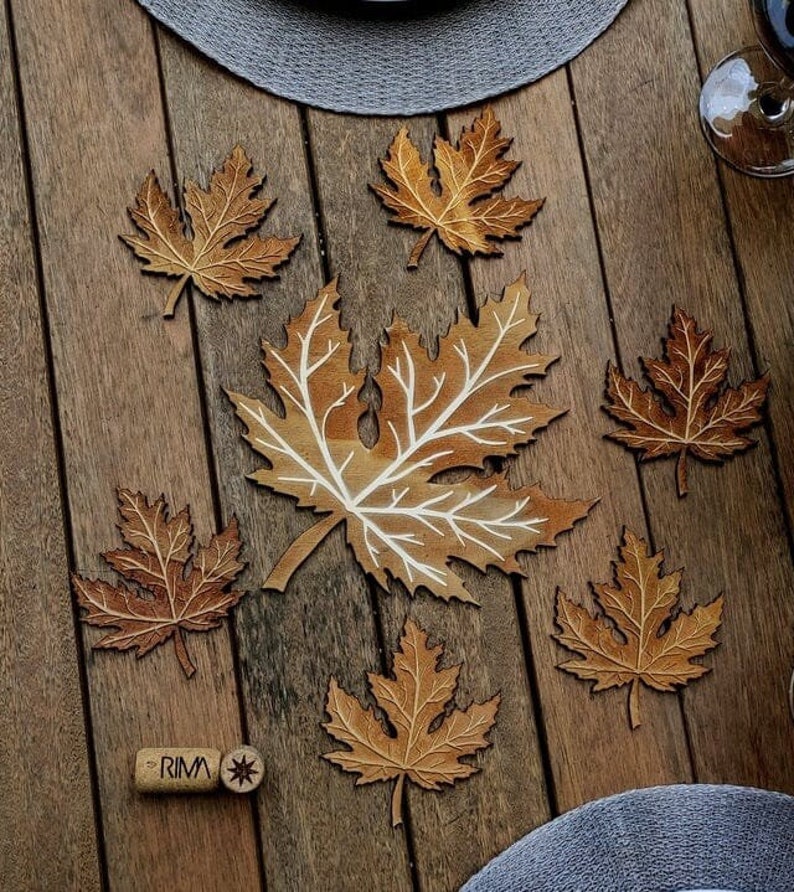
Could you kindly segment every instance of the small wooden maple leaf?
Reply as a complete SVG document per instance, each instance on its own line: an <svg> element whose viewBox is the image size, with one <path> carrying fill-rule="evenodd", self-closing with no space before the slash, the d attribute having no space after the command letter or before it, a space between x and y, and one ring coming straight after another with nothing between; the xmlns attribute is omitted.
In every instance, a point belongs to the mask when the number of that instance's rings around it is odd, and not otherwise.
<svg viewBox="0 0 794 892"><path fill-rule="evenodd" d="M434 142L434 165L439 177L437 183L408 134L407 128L402 128L392 142L386 158L380 160L382 171L395 188L373 183L371 188L394 214L393 222L426 231L411 252L407 267L415 269L431 237L436 233L444 244L455 253L503 254L497 240L518 236L519 230L528 224L543 205L544 199L528 201L521 198L503 199L492 194L505 187L520 163L503 158L513 141L500 136L501 126L490 107L486 107L481 116L475 119L470 129L463 127L457 147L438 135Z"/></svg>
<svg viewBox="0 0 794 892"><path fill-rule="evenodd" d="M184 191L185 211L191 222L192 236L188 237L179 214L161 188L153 170L148 174L136 198L136 207L127 209L130 217L143 235L124 235L120 237L146 265L143 272L180 277L169 292L163 314L166 318L173 316L178 299L190 279L207 296L217 300L221 297L251 296L257 294L249 282L276 277L276 268L285 262L300 241L300 237L277 238L270 236L263 238L251 233L262 221L274 202L254 197L261 188L265 178L251 175L252 163L243 148L236 145L221 168L213 172L208 190L203 190L193 181L187 181Z"/></svg>
<svg viewBox="0 0 794 892"><path fill-rule="evenodd" d="M681 309L675 306L669 328L670 335L664 342L664 360L642 359L645 373L659 397L630 378L626 378L610 362L607 371L607 413L631 429L611 432L607 436L641 453L641 461L677 454L677 487L680 498L687 494L687 458L690 454L701 460L721 463L726 458L746 449L756 442L740 433L761 421L760 410L765 400L769 382L769 375L741 384L739 388L722 387L727 374L730 349L711 350L712 331L698 331L696 320Z"/></svg>
<svg viewBox="0 0 794 892"><path fill-rule="evenodd" d="M680 612L673 618L672 614L680 593L681 570L665 575L661 571L663 552L652 555L645 541L625 529L619 562L615 564L615 587L604 584L593 584L595 599L603 612L594 617L558 589L556 607L556 622L560 632L553 636L562 646L580 655L581 659L570 660L557 667L582 679L594 681L593 690L598 691L630 684L629 714L632 730L640 726L639 691L640 682L658 691L671 691L707 673L707 668L692 661L718 645L713 636L721 624L723 601L722 594L705 606L697 606L689 613Z"/></svg>
<svg viewBox="0 0 794 892"><path fill-rule="evenodd" d="M104 560L122 576L140 588L135 590L124 584L113 586L103 581L86 579L76 574L71 576L79 605L87 611L81 618L90 625L115 629L95 644L95 648L121 650L136 649L139 658L172 637L179 662L188 678L196 672L186 648L183 632L204 632L217 627L242 596L242 591L225 591L245 567L238 559L241 548L236 517L221 534L212 537L210 543L195 552L189 506L170 518L165 498L161 496L151 505L142 494L123 489L118 492L120 520L119 529L128 547L103 553Z"/></svg>
<svg viewBox="0 0 794 892"><path fill-rule="evenodd" d="M484 571L489 565L522 574L516 554L555 544L555 537L585 516L593 503L550 499L536 486L512 492L503 473L484 478L476 473L457 483L434 482L440 471L464 467L481 469L487 456L509 456L562 412L515 393L531 377L542 376L555 357L526 353L521 346L536 330L537 316L528 312L529 293L523 276L505 289L501 302L490 301L481 311L478 327L463 318L440 343L438 359L432 361L416 336L398 319L390 330L378 380L382 395L379 442L370 450L358 438L359 394L365 374L350 372L351 346L339 325L336 281L325 287L288 326L288 345L265 352L271 384L284 403L283 418L255 398L228 393L248 431L245 439L271 464L250 476L257 483L291 496L325 517L294 541L263 585L283 591L292 573L333 528L344 521L348 540L361 566L386 588L390 577L401 580L412 594L422 585L442 599L474 600L449 564L456 557Z"/></svg>
<svg viewBox="0 0 794 892"><path fill-rule="evenodd" d="M438 791L444 783L451 785L476 773L478 768L460 760L492 745L486 736L494 726L501 698L499 694L482 703L472 703L466 710L446 708L456 693L461 664L439 670L438 663L443 653L443 645L430 648L427 633L409 619L394 657L392 678L372 673L367 675L373 697L385 714L390 726L387 732L371 707L363 707L358 699L344 691L334 677L330 679L326 708L331 720L321 726L336 740L350 748L325 754L323 758L358 776L356 785L395 780L391 808L393 827L402 824L403 787L406 778L425 789Z"/></svg>

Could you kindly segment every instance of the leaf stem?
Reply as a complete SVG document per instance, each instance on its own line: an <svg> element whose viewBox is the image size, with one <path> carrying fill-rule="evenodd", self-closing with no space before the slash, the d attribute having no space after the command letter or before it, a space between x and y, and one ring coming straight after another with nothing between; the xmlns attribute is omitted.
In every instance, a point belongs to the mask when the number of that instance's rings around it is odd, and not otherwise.
<svg viewBox="0 0 794 892"><path fill-rule="evenodd" d="M309 528L296 538L283 554L263 584L263 589L272 589L283 592L294 572L322 541L344 518L335 513L331 513L320 521Z"/></svg>
<svg viewBox="0 0 794 892"><path fill-rule="evenodd" d="M641 725L639 696L640 692L640 682L638 678L634 678L631 684L629 703L629 713L631 728L634 730Z"/></svg>
<svg viewBox="0 0 794 892"><path fill-rule="evenodd" d="M677 464L676 475L678 493L679 497L684 497L688 491L687 468L687 449L685 446L679 453Z"/></svg>
<svg viewBox="0 0 794 892"><path fill-rule="evenodd" d="M435 230L433 229L428 229L417 242L411 252L408 263L408 268L412 269L417 267L422 255L430 240Z"/></svg>
<svg viewBox="0 0 794 892"><path fill-rule="evenodd" d="M402 808L403 795L405 776L405 772L399 774L398 778L393 791L391 802L391 808L392 826L396 828L403 823Z"/></svg>
<svg viewBox="0 0 794 892"><path fill-rule="evenodd" d="M163 318L170 318L174 316L176 305L182 292L190 277L190 273L185 273L171 288L168 294L166 304L163 313Z"/></svg>
<svg viewBox="0 0 794 892"><path fill-rule="evenodd" d="M180 664L188 678L192 677L196 673L196 668L191 660L186 647L182 629L176 628L174 636L174 642L176 654Z"/></svg>

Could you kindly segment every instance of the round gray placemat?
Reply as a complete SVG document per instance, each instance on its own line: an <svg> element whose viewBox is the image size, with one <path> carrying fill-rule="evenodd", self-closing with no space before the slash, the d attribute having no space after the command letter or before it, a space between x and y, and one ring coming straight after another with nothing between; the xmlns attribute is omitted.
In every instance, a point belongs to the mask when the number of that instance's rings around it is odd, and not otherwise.
<svg viewBox="0 0 794 892"><path fill-rule="evenodd" d="M352 113L404 115L433 112L478 101L536 80L573 58L608 27L629 0L463 0L436 13L403 20L335 15L296 0L137 0L160 21L223 66L269 92L313 106Z"/></svg>
<svg viewBox="0 0 794 892"><path fill-rule="evenodd" d="M676 785L633 791L586 804L535 830L497 857L463 887L462 892L667 892L689 889L736 890L740 892L792 892L794 888L794 797L735 786Z"/></svg>

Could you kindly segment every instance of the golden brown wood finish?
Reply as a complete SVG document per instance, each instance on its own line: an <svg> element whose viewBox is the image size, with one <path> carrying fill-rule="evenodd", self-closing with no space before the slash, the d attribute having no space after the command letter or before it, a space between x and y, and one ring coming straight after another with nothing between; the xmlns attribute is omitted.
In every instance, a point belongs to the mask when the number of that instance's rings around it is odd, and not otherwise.
<svg viewBox="0 0 794 892"><path fill-rule="evenodd" d="M751 373L743 317L713 160L700 133L697 114L699 84L684 2L669 5L662 28L654 0L636 0L597 45L573 64L574 81L614 317L625 371L638 375L637 355L652 355L674 300L686 306L724 344L735 344L732 384ZM699 465L691 470L691 497L680 501L669 484L669 467L649 465L643 471L655 545L665 548L669 567L686 566L690 592L724 592L725 614L720 637L723 645L712 659L715 671L683 695L697 778L701 781L725 781L794 791L794 764L790 757L792 730L785 694L792 662L793 576L768 444L761 438L759 447L721 467Z"/></svg>
<svg viewBox="0 0 794 892"><path fill-rule="evenodd" d="M257 232L274 200L263 196L262 187L265 174L253 171L254 164L238 143L208 178L206 188L189 178L185 181L181 216L162 189L154 171L147 175L129 211L131 220L138 230L135 234L122 234L121 238L145 264L144 272L177 278L170 288L163 314L167 318L174 315L176 305L188 282L212 299L258 296L253 282L266 278L275 278L277 268L286 261L299 242L299 237L279 238Z"/></svg>
<svg viewBox="0 0 794 892"><path fill-rule="evenodd" d="M402 588L389 595L376 587L374 597L381 613L385 652L393 650L408 614L447 646L447 652L465 663L458 700L462 705L500 691L503 699L492 750L483 761L481 773L444 794L408 793L408 809L415 846L417 870L423 890L455 889L500 849L549 817L546 793L520 635L510 584L497 572L484 576L469 568L460 567L464 579L483 606L479 609L463 606L455 608L421 595L411 602ZM404 264L416 234L388 224L377 200L365 186L377 176L377 161L403 122L392 120L364 120L309 111L310 133L332 273L340 272L343 323L352 326L354 363L367 363L374 372L379 366L378 341L395 310L434 352L438 335L446 333L457 312L465 311L465 292L458 262L436 243L429 244L418 271L407 272ZM427 153L438 124L432 119L411 119L410 133L422 152ZM366 689L357 678L347 689L362 697ZM511 278L499 285L498 294Z"/></svg>
<svg viewBox="0 0 794 892"><path fill-rule="evenodd" d="M259 488L244 478L260 464L241 438L242 428L222 387L268 398L261 361L260 339L284 345L284 326L323 283L299 110L228 77L169 36L161 34L162 59L179 176L211 170L232 140L244 144L268 172L267 191L278 199L269 218L274 231L303 232L303 242L277 281L262 285L262 299L222 307L200 299L195 307L208 410L223 514L237 513L248 548L244 556L250 562L244 580L253 591L237 609L236 624L250 741L265 755L267 772L257 796L268 890L333 889L342 881L351 888L404 891L411 886L404 832L394 832L383 818L389 807L389 790L379 789L364 797L345 776L319 759L331 743L322 729L325 690L332 673L349 689L359 690L362 666L378 666L377 643L365 580L347 553L341 530L335 530L294 578L283 595L258 588L288 545L315 520L309 512L295 510L294 501Z"/></svg>
<svg viewBox="0 0 794 892"><path fill-rule="evenodd" d="M707 604L698 604L690 612L680 611L679 599L683 570L667 572L661 568L665 552L651 553L646 542L626 528L611 582L591 582L598 610L593 614L558 589L555 620L558 630L554 637L565 649L577 655L559 664L559 668L593 684L593 693L627 685L629 722L633 730L641 726L641 684L658 691L671 692L710 671L710 666L694 660L718 645L713 635L720 626L724 600L721 595Z"/></svg>
<svg viewBox="0 0 794 892"><path fill-rule="evenodd" d="M619 692L606 692L597 699L583 686L554 667L565 653L552 641L555 587L589 600L588 579L609 579L611 556L624 524L643 530L644 521L634 465L601 439L611 422L600 410L606 361L613 353L609 316L602 283L596 244L565 71L497 102L495 108L507 132L513 133L523 164L513 177L513 187L521 194L545 194L546 206L522 241L508 247L503 261L476 260L470 269L477 301L499 289L501 279L526 269L535 308L541 315L537 349L562 355L560 360L535 387L538 399L571 408L567 415L539 437L537 444L518 455L509 477L517 485L543 480L554 484L554 495L567 498L573 493L602 499L586 519L553 550L544 550L525 561L528 577L521 585L526 626L544 725L556 808L562 812L586 801L634 787L691 780L690 767L679 707L673 698L650 696L644 700L644 732L632 733L624 720L626 703ZM452 130L467 113L462 111L449 123Z"/></svg>
<svg viewBox="0 0 794 892"><path fill-rule="evenodd" d="M75 890L99 889L100 876L88 753L79 672L79 659L68 582L67 553L34 254L33 237L25 187L20 125L13 85L11 44L4 7L0 7L0 306L3 322L0 335L0 563L0 769L4 784L0 802L0 875L4 887Z"/></svg>
<svg viewBox="0 0 794 892"><path fill-rule="evenodd" d="M159 283L141 276L136 262L115 238L125 227L125 206L145 171L168 164L151 27L144 13L132 3L107 5L99 0L50 4L44 16L38 3L21 0L13 3L30 150L65 456L65 472L73 522L76 571L99 574L99 552L115 541L115 487L120 484L167 494L175 504L191 503L197 535L206 539L213 522L206 453L187 319L165 326L159 313ZM160 651L143 663L113 654L90 655L87 662L110 885L124 890L162 888L255 889L260 886L249 802L242 798L147 801L133 792L131 774L135 750L144 745L195 744L232 748L241 735L228 632L220 630L191 643L199 674L190 683L171 654ZM97 633L86 630L84 640L88 646ZM220 838L236 840L233 846L217 845Z"/></svg>
<svg viewBox="0 0 794 892"><path fill-rule="evenodd" d="M526 200L520 197L497 194L508 185L511 175L521 162L508 156L512 139L503 133L491 107L487 107L450 141L438 134L433 141L433 153L425 159L409 136L407 126L402 127L395 136L385 156L379 160L385 182L370 183L370 187L392 214L390 222L411 227L423 232L412 249L408 262L408 269L417 267L429 241L435 234L445 246L459 255L482 254L499 256L503 253L500 241L507 237L518 238L521 229L527 225L542 206L543 199Z"/></svg>
<svg viewBox="0 0 794 892"><path fill-rule="evenodd" d="M492 565L506 573L522 571L515 555L555 545L557 537L585 517L593 502L549 499L537 485L515 493L502 473L492 473L485 479L476 474L441 482L438 475L466 468L482 470L489 459L511 454L559 415L561 410L513 394L532 377L542 377L555 357L523 351L522 346L537 330L523 276L506 286L500 301L492 301L481 309L477 326L462 318L439 343L439 356L431 361L415 336L398 318L388 330L377 379L382 403L376 417L381 434L371 449L357 438L364 374L350 372L351 347L339 326L338 293L335 280L318 292L300 316L287 325L287 346L268 350L264 361L272 388L283 398L283 416L251 396L228 392L245 430L245 440L267 461L252 477L259 485L294 498L320 515L314 526L290 545L262 586L266 590L284 591L292 575L336 525L343 525L356 562L385 590L396 580L414 597L422 589L443 600L478 601L449 563L462 560L484 572Z"/></svg>
<svg viewBox="0 0 794 892"><path fill-rule="evenodd" d="M675 306L659 357L642 357L644 376L641 382L626 376L612 363L608 365L605 411L621 425L607 436L637 453L642 462L677 456L675 477L678 496L684 498L688 492L688 468L693 459L720 464L758 444L746 432L761 421L769 384L768 374L734 387L727 385L731 347L714 346L712 331L700 329L696 320L680 307Z"/></svg>
<svg viewBox="0 0 794 892"><path fill-rule="evenodd" d="M435 352L437 336L446 333L460 310L465 310L465 296L457 262L433 242L427 247L421 268L408 274L396 253L403 249L407 257L415 240L415 232L387 224L388 218L366 184L379 178L378 159L401 124L410 124L410 132L422 151L428 152L436 122L421 117L405 123L396 119L361 119L309 110L308 127L315 165L321 217L324 224L331 273L340 275L339 287L343 294L342 327L350 329L353 348L352 368L367 367L374 372L379 369L379 343L396 310L411 329L421 335L423 344Z"/></svg>
<svg viewBox="0 0 794 892"><path fill-rule="evenodd" d="M461 709L454 701L461 664L439 665L445 652L443 643L430 643L428 634L413 621L408 619L385 675L368 670L367 677L371 700L364 704L341 688L334 677L330 679L326 703L329 720L323 727L335 741L342 744L342 749L323 754L323 758L350 773L358 774L357 785L392 781L391 818L393 827L403 824L403 793L406 780L425 790L439 790L468 778L478 770L469 757L491 745L488 735L493 728L501 699L499 694ZM386 717L394 733L380 721L376 709Z"/></svg>
<svg viewBox="0 0 794 892"><path fill-rule="evenodd" d="M680 702L689 727L697 777L793 790L791 728L784 702L790 664L794 663L791 568L765 437L751 452L719 469L693 464L691 495L680 503L671 486L669 466L643 467L650 519L646 526L634 458L601 436L614 427L600 409L608 358L636 376L638 355L654 355L675 300L735 349L730 383L771 368L770 430L788 500L793 496L789 233L793 184L721 174L758 368L754 369L714 162L697 129L696 99L700 83L684 1L633 0L612 29L571 66L618 344L613 339L584 172L565 71L493 104L524 162L511 181L510 194L547 197L546 208L500 261L475 260L469 267L475 298L496 297L524 269L542 315L533 349L562 356L532 396L572 410L510 464L515 485L542 481L550 495L602 497L589 518L561 541L524 562L529 575L515 590L497 570L485 575L461 565L465 581L484 606L448 605L423 595L371 591L336 529L279 596L256 592L243 599L236 620L245 722L240 722L228 633L192 636L199 671L186 682L171 653L155 654L139 665L131 657L93 654L86 660L111 887L123 889L181 888L185 883L223 890L258 888L260 848L269 889L454 889L486 861L556 810L630 787L692 779ZM260 337L283 345L284 325L324 283L299 111L228 76L183 44L161 36L167 110L177 157L169 159L151 25L131 0L119 5L13 0L77 570L92 576L100 572L98 553L116 542L114 487L162 489L174 504L191 503L200 539L224 525L235 511L248 545L245 585L255 588L291 541L313 522L288 499L257 490L243 478L256 467L221 386L268 398L260 365ZM13 598L18 578L40 580L41 590L68 599L16 605L2 632L17 649L1 648L15 684L22 678L31 704L4 741L34 723L36 752L59 753L81 735L76 676L27 673L29 642L67 666L74 653L29 236L15 221L24 215L15 124L10 122L3 199L13 209L5 347L9 371L0 389L18 428L3 431L16 479L2 500L3 561L12 553ZM382 785L361 789L319 756L334 747L320 726L328 678L336 672L343 687L363 699L362 668L384 669L408 614L463 664L457 702L464 706L500 691L503 702L478 774L442 794L410 790L405 800L408 831L392 830L385 819L390 792ZM624 523L666 550L668 571L684 565L686 608L696 596L726 595L721 646L707 658L714 670L679 699L644 691L642 728L632 733L625 722L625 691L599 694L555 668L565 653L552 641L554 588L588 602L587 581L610 578L610 560ZM305 234L305 241L262 299L217 305L203 299L166 326L162 325L162 282L144 277L113 235L128 230L125 208L148 169L156 168L173 199L169 161L181 177L206 177L236 140L268 174L266 194L279 197L266 230ZM307 113L332 272L341 272L343 324L351 329L355 367L379 365L378 341L396 308L429 348L468 304L460 264L431 242L417 272L404 271L416 234L390 225L367 185L401 122ZM245 796L147 802L131 793L131 759L139 746L169 743L226 748L249 736L264 751L266 780L255 796L259 838ZM56 884L97 885L96 844L90 837L87 762L57 791L46 786L65 844L35 867ZM702 66L752 38L743 0L690 0ZM13 815L1 807L3 865L10 858L20 889L39 881L26 867L47 845L36 833L45 819L31 804L26 824L14 806L35 788L29 776L12 788ZM437 121L417 118L406 123L425 156ZM7 550L22 534L27 542L46 518L46 547ZM468 109L443 119L453 135L481 109ZM200 400L205 400L215 477L209 474ZM195 317L202 365L195 375L190 319ZM38 477L18 475L20 450ZM36 628L20 645L19 622ZM374 412L361 422L372 443Z"/></svg>
<svg viewBox="0 0 794 892"><path fill-rule="evenodd" d="M777 464L787 502L790 522L794 513L794 369L792 362L794 339L794 274L791 258L791 222L794 217L794 178L765 181L744 176L719 162L719 174L726 199L732 237L739 265L740 283L745 301L759 372L770 370L773 382L768 411L777 455ZM696 47L703 77L707 76L711 67L724 56L742 47L757 43L748 4L739 0L728 5L720 0L690 0Z"/></svg>
<svg viewBox="0 0 794 892"><path fill-rule="evenodd" d="M164 497L150 499L143 494L121 489L119 493L119 528L125 547L103 551L102 558L117 574L117 585L73 574L72 582L77 602L83 610L82 622L107 630L93 645L95 650L132 651L139 659L165 643L173 644L174 655L188 679L197 672L186 644L192 633L207 632L219 627L245 592L229 589L245 565L238 560L242 546L236 518L204 545L193 536L190 508L172 509Z"/></svg>

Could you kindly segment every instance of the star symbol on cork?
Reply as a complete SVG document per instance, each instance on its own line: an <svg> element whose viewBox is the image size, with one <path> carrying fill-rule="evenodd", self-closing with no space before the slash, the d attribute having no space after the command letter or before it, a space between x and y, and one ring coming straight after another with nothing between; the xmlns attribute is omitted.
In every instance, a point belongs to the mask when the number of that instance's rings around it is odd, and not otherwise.
<svg viewBox="0 0 794 892"><path fill-rule="evenodd" d="M238 783L240 787L249 782L259 773L255 766L255 762L252 758L249 763L245 755L240 760L232 759L232 766L228 771L230 781Z"/></svg>
<svg viewBox="0 0 794 892"><path fill-rule="evenodd" d="M221 766L221 779L225 787L235 793L249 793L256 789L262 782L264 775L264 763L260 754L251 746L242 746L224 755Z"/></svg>

